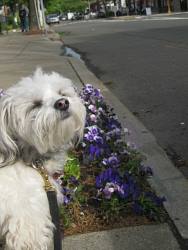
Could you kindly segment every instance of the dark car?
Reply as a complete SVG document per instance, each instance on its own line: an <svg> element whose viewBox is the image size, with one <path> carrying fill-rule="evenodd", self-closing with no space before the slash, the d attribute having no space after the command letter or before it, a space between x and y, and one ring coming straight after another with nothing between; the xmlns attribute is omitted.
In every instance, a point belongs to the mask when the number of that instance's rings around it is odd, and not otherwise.
<svg viewBox="0 0 188 250"><path fill-rule="evenodd" d="M74 14L75 18L75 20L80 20L84 19L84 15L82 13L78 13L78 12Z"/></svg>
<svg viewBox="0 0 188 250"><path fill-rule="evenodd" d="M67 14L61 14L59 17L61 21L65 21L68 20Z"/></svg>
<svg viewBox="0 0 188 250"><path fill-rule="evenodd" d="M99 11L97 14L97 18L105 18L106 16L106 15L103 11Z"/></svg>

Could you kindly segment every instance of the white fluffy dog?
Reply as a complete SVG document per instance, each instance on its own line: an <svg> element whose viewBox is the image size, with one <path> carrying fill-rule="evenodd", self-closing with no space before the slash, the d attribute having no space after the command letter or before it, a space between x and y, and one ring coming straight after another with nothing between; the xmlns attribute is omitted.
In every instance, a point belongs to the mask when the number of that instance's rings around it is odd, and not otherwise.
<svg viewBox="0 0 188 250"><path fill-rule="evenodd" d="M34 161L42 159L44 166L50 177L50 181L53 181L52 175L56 172L62 171L66 158L66 151L75 140L82 137L85 120L85 108L82 102L76 93L71 81L53 72L50 74L43 73L41 69L37 69L35 73L30 77L24 78L14 86L5 91L4 95L0 96L0 233L6 240L6 249L17 250L46 250L51 243L53 236L53 232L54 226L51 220L48 201L46 193L44 189L44 180L37 170L31 167ZM57 194L61 194L57 189Z"/></svg>

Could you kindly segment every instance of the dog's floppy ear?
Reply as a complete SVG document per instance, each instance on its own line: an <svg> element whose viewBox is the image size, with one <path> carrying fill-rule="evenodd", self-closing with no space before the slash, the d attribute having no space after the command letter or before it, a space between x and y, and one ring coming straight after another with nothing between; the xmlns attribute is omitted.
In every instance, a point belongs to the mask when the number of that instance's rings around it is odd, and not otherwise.
<svg viewBox="0 0 188 250"><path fill-rule="evenodd" d="M9 97L5 95L5 96L0 97L0 167L2 167L8 164L10 164L14 162L18 153L18 148L16 144L11 136L11 120L10 122L11 113L13 112L11 102L9 101Z"/></svg>

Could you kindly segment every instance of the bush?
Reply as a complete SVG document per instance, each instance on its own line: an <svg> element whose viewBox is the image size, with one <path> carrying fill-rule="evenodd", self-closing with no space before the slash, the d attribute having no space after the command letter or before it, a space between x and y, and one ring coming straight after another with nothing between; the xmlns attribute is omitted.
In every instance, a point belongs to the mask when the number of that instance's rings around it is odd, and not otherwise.
<svg viewBox="0 0 188 250"><path fill-rule="evenodd" d="M0 23L1 27L0 28L0 32L4 30L8 30L6 31L18 28L18 23L17 25L14 19L14 16L12 15L9 16L7 16L5 20L5 17L2 18Z"/></svg>

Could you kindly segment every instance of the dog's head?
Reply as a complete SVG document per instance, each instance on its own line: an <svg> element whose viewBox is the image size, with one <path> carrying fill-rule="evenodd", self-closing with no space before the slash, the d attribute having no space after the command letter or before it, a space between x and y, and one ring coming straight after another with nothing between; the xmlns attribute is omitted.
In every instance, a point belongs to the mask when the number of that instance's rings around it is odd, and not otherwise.
<svg viewBox="0 0 188 250"><path fill-rule="evenodd" d="M5 94L1 96L0 101L0 152L4 158L4 163L15 161L16 156L20 154L20 147L29 146L36 149L39 154L43 155L49 152L53 152L58 151L61 147L66 145L73 141L76 137L78 139L82 137L85 121L85 108L81 100L78 96L70 80L61 76L57 73L53 72L50 74L43 73L41 69L37 69L33 76L24 78L18 83L7 90Z"/></svg>

